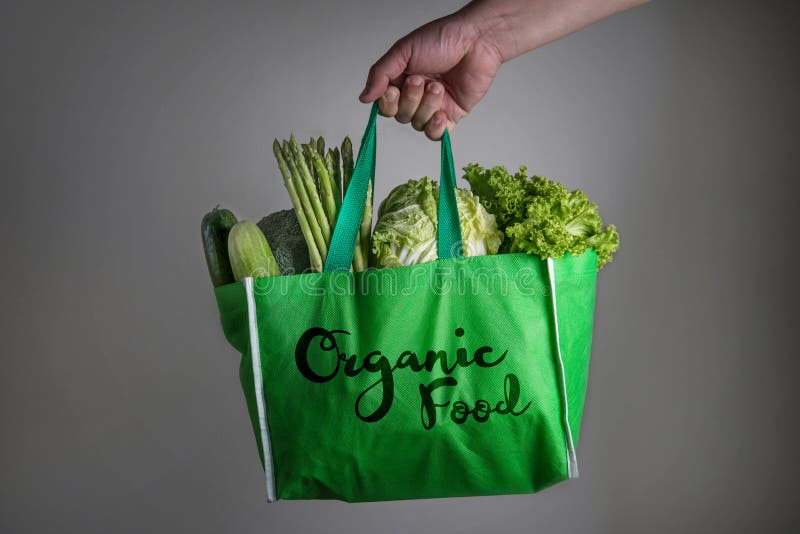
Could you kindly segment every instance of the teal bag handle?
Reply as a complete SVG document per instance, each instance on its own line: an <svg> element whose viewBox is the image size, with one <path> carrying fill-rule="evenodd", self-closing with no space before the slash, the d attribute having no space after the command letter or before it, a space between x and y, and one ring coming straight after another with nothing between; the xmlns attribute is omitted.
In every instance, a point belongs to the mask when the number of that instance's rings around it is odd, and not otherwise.
<svg viewBox="0 0 800 534"><path fill-rule="evenodd" d="M363 214L369 182L374 181L376 162L376 148L377 138L376 127L378 110L377 101L372 107L366 129L362 139L353 173L340 210L332 236L323 272L348 271L352 263L357 238ZM455 193L456 179L449 133L445 130L441 143L441 161L439 199L437 222L437 246L439 259L461 257L463 253L461 246L461 232Z"/></svg>

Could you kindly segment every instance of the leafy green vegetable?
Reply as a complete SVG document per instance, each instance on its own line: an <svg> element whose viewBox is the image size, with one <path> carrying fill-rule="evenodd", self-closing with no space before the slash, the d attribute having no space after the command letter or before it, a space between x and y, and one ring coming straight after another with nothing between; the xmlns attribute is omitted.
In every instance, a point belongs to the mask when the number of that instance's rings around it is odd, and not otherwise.
<svg viewBox="0 0 800 534"><path fill-rule="evenodd" d="M311 268L309 251L297 213L294 209L287 209L271 213L261 219L257 224L265 236L282 275L298 274L308 272Z"/></svg>
<svg viewBox="0 0 800 534"><path fill-rule="evenodd" d="M437 212L439 188L437 183L425 177L418 180L410 180L406 183L393 189L379 207L377 220L372 237L375 267L392 267L422 263L435 260L437 256ZM497 252L502 240L502 233L498 230L495 218L480 203L477 197L467 190L456 189L456 198L458 206L464 254L470 256L493 254Z"/></svg>
<svg viewBox="0 0 800 534"><path fill-rule="evenodd" d="M471 164L465 167L465 178L470 184L472 192L477 195L487 211L495 215L498 226L502 229L514 223L525 219L530 195L530 184L525 173L526 167L520 167L519 171L513 175L509 174L503 167L496 167L490 170L485 170L477 164Z"/></svg>
<svg viewBox="0 0 800 534"><path fill-rule="evenodd" d="M561 184L540 176L526 177L526 167L520 167L519 171L512 175L502 166L486 169L476 164L465 166L465 178L486 209L496 217L498 225L508 238L503 242L502 252L524 252L545 257L559 258L568 252L577 256L592 247L598 254L598 269L610 261L619 244L619 234L613 225L603 226L597 207L581 190L570 191Z"/></svg>

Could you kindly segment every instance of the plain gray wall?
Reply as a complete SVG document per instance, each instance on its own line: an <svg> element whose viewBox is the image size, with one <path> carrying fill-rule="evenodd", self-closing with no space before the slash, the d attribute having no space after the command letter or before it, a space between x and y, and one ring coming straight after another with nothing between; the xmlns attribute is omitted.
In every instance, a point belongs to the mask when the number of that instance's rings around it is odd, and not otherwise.
<svg viewBox="0 0 800 534"><path fill-rule="evenodd" d="M796 247L800 77L796 68L800 14L792 2L657 2L610 19L503 66L489 95L454 132L455 163L520 165L587 191L621 232L623 248L600 277L590 384L579 453L581 477L534 495L349 505L337 502L265 502L263 478L238 381L238 357L223 338L199 243L199 219L218 202L251 219L290 205L270 150L274 136L360 136L369 109L356 101L368 67L398 36L459 6L459 1L350 1L342 2L3 2L0 12L0 156L2 176L2 369L0 373L0 532L92 532L504 533L785 532L798 525L797 413L798 353L790 338L796 332ZM437 173L439 148L411 129L383 120L380 127L377 197L408 178Z"/></svg>

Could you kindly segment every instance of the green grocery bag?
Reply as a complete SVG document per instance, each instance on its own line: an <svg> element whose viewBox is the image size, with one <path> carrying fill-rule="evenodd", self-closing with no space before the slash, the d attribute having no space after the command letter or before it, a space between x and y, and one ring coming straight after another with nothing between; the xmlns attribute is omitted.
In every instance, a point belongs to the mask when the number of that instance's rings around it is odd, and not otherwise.
<svg viewBox="0 0 800 534"><path fill-rule="evenodd" d="M450 138L443 136L438 219L438 261L406 267L349 272L369 181L374 179L377 112L373 106L351 181L335 229L323 272L268 278L251 278L215 289L223 328L231 345L242 354L240 376L266 477L267 499L338 499L351 502L535 492L564 479L577 477L576 448L586 391L595 294L597 257L594 251L553 260L519 253L462 258Z"/></svg>

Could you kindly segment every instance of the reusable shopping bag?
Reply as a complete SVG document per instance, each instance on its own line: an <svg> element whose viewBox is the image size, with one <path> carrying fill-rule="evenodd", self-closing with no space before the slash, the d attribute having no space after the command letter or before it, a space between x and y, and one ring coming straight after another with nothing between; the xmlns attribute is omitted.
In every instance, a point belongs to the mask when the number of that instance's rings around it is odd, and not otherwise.
<svg viewBox="0 0 800 534"><path fill-rule="evenodd" d="M338 499L350 502L502 494L531 493L578 474L575 453L586 391L594 309L597 257L594 251L553 260L520 253L462 257L450 135L443 136L438 214L438 260L420 265L349 272L370 180L375 176L377 107L373 107L336 225L323 272L254 279L215 288L223 330L229 342L241 355L240 377L266 478L267 499Z"/></svg>

